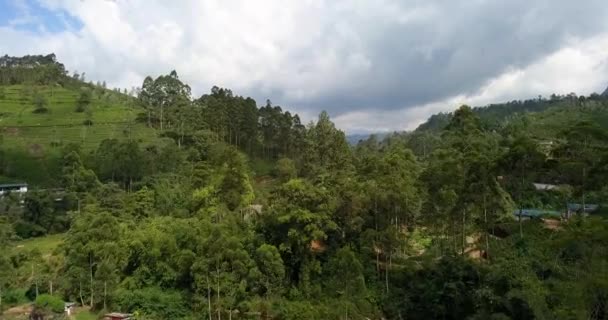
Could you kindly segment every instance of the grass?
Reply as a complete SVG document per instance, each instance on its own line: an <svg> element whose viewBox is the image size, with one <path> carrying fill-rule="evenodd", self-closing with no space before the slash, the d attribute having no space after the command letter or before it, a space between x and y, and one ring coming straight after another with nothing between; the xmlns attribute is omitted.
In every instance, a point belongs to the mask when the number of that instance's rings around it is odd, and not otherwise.
<svg viewBox="0 0 608 320"><path fill-rule="evenodd" d="M52 86L34 86L15 85L0 87L4 94L0 98L0 131L4 135L3 144L7 147L16 147L39 155L50 150L69 143L80 143L86 149L93 149L103 140L109 138L125 139L131 138L145 142L153 140L156 136L154 129L149 128L143 124L137 123L135 119L142 109L135 104L132 98L109 91L95 90L92 96L92 101L85 112L76 112L76 107L79 94L79 90ZM48 113L34 113L35 107L34 98L37 94L43 96L47 103ZM92 120L92 126L84 125L85 120Z"/></svg>
<svg viewBox="0 0 608 320"><path fill-rule="evenodd" d="M42 237L33 238L20 241L15 244L14 249L16 252L20 251L25 252L37 250L44 256L50 254L63 243L64 234L55 234L53 235L49 235Z"/></svg>
<svg viewBox="0 0 608 320"><path fill-rule="evenodd" d="M78 320L94 320L98 319L98 315L95 314L85 310L84 311L78 312L75 315L75 319Z"/></svg>
<svg viewBox="0 0 608 320"><path fill-rule="evenodd" d="M26 182L32 186L45 187L53 187L57 185L61 151L65 145L74 143L80 145L83 151L88 152L97 148L101 141L112 138L121 140L133 139L143 144L148 144L158 140L156 130L136 121L137 116L143 111L131 97L108 90L98 88L92 91L91 102L84 112L75 112L81 88L65 88L58 86L10 85L12 86L0 86L0 145L4 153L4 171L0 177L0 181L9 182ZM47 113L33 113L36 108L35 101L37 96L42 96L46 102ZM84 125L87 120L92 121L92 125Z"/></svg>

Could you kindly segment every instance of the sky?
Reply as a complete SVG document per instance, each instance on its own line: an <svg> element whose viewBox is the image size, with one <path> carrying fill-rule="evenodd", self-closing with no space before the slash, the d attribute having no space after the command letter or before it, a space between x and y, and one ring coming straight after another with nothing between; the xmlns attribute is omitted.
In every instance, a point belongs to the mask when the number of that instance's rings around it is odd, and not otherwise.
<svg viewBox="0 0 608 320"><path fill-rule="evenodd" d="M236 94L254 97L261 105L269 98L273 103L298 114L306 121L314 120L320 111L326 110L338 127L350 134L414 129L434 113L452 111L462 104L477 106L500 102L575 92L580 95L603 91L608 85L608 5L605 0L458 0L300 0L296 1L270 0L0 0L0 54L16 55L55 53L68 70L86 73L87 80L104 81L111 87L129 88L140 85L147 74L154 77L176 70L181 79L190 85L195 96L207 93L213 85L232 89Z"/></svg>

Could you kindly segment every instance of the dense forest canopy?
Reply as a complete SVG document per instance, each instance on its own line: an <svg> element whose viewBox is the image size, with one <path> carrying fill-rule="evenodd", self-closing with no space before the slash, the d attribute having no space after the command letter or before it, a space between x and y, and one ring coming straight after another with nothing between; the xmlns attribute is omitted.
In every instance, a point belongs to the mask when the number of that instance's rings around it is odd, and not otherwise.
<svg viewBox="0 0 608 320"><path fill-rule="evenodd" d="M34 311L48 316L59 313L62 301L76 302L95 315L113 311L129 312L139 319L608 319L608 185L608 99L602 96L562 96L476 108L462 106L450 114L436 115L414 132L371 137L352 147L325 111L309 124L269 100L262 104L224 88L215 87L198 98L176 72L145 79L132 96L83 81L84 76L70 77L52 55L2 59L0 90L10 93L0 97L1 107L20 106L33 121L83 116L87 123L54 125L67 132L75 127L89 134L76 141L54 140L34 146L36 125L29 134L18 121L3 127L0 165L2 177L16 179L26 176L14 167L23 162L43 168L29 175L48 175L45 184L31 184L28 193L6 192L0 197L0 312L33 301ZM100 113L120 131L101 130ZM59 92L70 99L65 108L51 97ZM31 89L33 93L16 102L9 97ZM17 117L8 112L2 116L10 123ZM31 69L31 73L9 71L15 68ZM48 67L59 71L48 78Z"/></svg>

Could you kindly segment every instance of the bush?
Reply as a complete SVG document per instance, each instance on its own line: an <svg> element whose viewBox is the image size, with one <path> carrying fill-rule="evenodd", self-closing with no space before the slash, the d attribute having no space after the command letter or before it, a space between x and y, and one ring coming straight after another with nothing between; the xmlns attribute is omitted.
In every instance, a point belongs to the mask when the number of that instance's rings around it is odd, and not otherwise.
<svg viewBox="0 0 608 320"><path fill-rule="evenodd" d="M155 287L132 290L121 289L117 291L114 297L114 302L118 305L121 310L126 310L130 312L138 311L151 316L163 319L177 319L182 318L187 315L189 311L186 303L182 295L178 291L165 290Z"/></svg>
<svg viewBox="0 0 608 320"><path fill-rule="evenodd" d="M33 113L37 114L41 114L48 113L49 111L49 109L44 107L38 107L32 111Z"/></svg>
<svg viewBox="0 0 608 320"><path fill-rule="evenodd" d="M41 294L43 295L39 295L35 302L36 307L46 309L51 311L55 313L63 313L65 308L64 301L56 296L52 296L47 294Z"/></svg>
<svg viewBox="0 0 608 320"><path fill-rule="evenodd" d="M82 88L80 92L80 95L77 101L76 112L84 112L91 102L92 100L92 95L91 91L86 88Z"/></svg>
<svg viewBox="0 0 608 320"><path fill-rule="evenodd" d="M93 121L89 119L87 119L83 121L83 125L87 126L91 126L93 125Z"/></svg>
<svg viewBox="0 0 608 320"><path fill-rule="evenodd" d="M26 290L22 289L10 289L3 292L2 299L3 303L9 305L14 305L23 304L28 302L28 300L26 296Z"/></svg>

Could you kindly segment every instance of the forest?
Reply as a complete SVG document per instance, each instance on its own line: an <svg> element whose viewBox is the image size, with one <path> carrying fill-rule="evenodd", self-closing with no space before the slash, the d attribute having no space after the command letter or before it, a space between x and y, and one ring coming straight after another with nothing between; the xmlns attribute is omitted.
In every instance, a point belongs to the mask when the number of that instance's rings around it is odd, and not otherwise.
<svg viewBox="0 0 608 320"><path fill-rule="evenodd" d="M6 192L0 196L0 318L19 319L10 309L25 305L49 319L63 319L64 302L75 302L83 312L75 319L95 319L109 312L126 312L139 319L608 319L608 95L560 95L481 107L460 106L453 113L434 115L416 130L363 139L353 146L325 111L314 122L304 123L286 108L239 95L226 88L212 87L209 93L193 98L191 87L174 72L149 78L131 92L86 82L83 74L70 75L53 56L0 57L0 181L29 183L28 193ZM57 138L46 140L46 129L32 124L51 120ZM88 134L72 140L59 138L74 127ZM121 123L111 135L100 129L105 123ZM79 122L60 122L74 115Z"/></svg>

